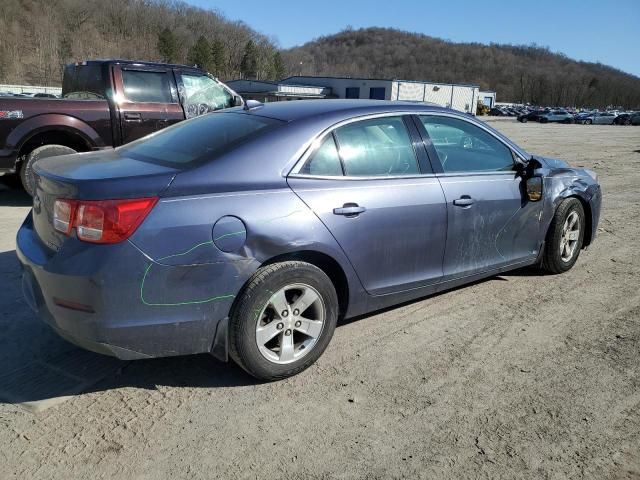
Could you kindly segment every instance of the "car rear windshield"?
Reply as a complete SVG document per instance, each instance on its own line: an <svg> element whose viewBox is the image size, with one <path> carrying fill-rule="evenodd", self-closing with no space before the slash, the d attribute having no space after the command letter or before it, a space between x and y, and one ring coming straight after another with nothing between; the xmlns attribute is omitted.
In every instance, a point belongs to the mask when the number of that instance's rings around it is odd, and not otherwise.
<svg viewBox="0 0 640 480"><path fill-rule="evenodd" d="M117 149L121 155L125 155L132 158L175 168L188 168L200 163L211 160L244 142L285 123L282 121L253 115L229 112L220 112L205 115L183 122L121 147Z"/></svg>

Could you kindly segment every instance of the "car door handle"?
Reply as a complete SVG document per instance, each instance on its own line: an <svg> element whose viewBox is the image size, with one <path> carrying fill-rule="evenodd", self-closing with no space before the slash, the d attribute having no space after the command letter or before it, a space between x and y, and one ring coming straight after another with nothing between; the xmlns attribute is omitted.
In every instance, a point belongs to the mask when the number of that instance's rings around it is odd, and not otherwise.
<svg viewBox="0 0 640 480"><path fill-rule="evenodd" d="M465 207L469 207L474 204L475 201L471 197L467 195L463 195L458 199L454 200L453 203L456 206Z"/></svg>
<svg viewBox="0 0 640 480"><path fill-rule="evenodd" d="M346 203L340 208L334 208L333 213L337 215L343 215L349 217L355 217L362 213L366 211L366 208L359 205L355 203Z"/></svg>
<svg viewBox="0 0 640 480"><path fill-rule="evenodd" d="M142 117L141 113L137 112L125 112L124 115L124 119L127 121L141 122L142 121Z"/></svg>

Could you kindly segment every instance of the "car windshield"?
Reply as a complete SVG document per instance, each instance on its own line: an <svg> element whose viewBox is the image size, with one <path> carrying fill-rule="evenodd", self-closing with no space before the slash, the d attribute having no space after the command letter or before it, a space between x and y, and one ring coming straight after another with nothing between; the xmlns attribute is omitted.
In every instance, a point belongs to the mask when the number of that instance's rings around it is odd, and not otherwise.
<svg viewBox="0 0 640 480"><path fill-rule="evenodd" d="M210 160L246 141L285 123L279 120L234 112L220 112L206 115L182 122L119 148L117 150L121 155L140 160L176 168L186 168L201 162Z"/></svg>

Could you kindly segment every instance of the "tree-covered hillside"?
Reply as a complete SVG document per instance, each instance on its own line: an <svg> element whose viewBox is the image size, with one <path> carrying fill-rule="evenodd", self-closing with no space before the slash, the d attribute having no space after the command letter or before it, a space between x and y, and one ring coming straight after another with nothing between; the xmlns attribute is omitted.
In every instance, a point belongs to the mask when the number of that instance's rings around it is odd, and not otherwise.
<svg viewBox="0 0 640 480"><path fill-rule="evenodd" d="M577 61L538 46L485 45L474 43L454 43L424 35L383 28L369 28L357 30L348 29L337 34L323 37L285 52L284 56L287 67L292 74L354 76L478 84L483 89L490 89L498 92L499 101L508 101L548 105L605 107L609 105L619 105L631 108L640 108L640 78L604 65Z"/></svg>
<svg viewBox="0 0 640 480"><path fill-rule="evenodd" d="M0 5L0 83L47 85L60 85L62 66L70 62L91 59L118 58L198 64L224 79L246 76L273 78L284 75L283 64L272 39L258 33L242 22L233 22L216 12L193 7L179 1L167 0L1 0Z"/></svg>

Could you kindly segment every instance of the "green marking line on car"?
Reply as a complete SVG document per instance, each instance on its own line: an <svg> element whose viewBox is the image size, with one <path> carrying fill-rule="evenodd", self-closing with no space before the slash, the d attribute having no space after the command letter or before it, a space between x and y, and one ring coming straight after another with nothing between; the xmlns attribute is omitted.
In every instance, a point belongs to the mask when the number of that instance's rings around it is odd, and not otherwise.
<svg viewBox="0 0 640 480"><path fill-rule="evenodd" d="M140 286L140 298L143 304L150 306L179 306L201 304L230 299L235 298L235 295L231 294L221 295L199 300L170 303L156 303L147 301L144 297L144 285L149 273L154 263L150 263L146 268ZM213 245L213 241L209 241L198 244L183 252L159 258L158 261L164 260L175 257L187 255L189 253L202 246L209 245Z"/></svg>
<svg viewBox="0 0 640 480"><path fill-rule="evenodd" d="M216 241L226 237L241 235L246 233L246 230L242 230L240 231L234 232L221 235L221 236L214 238L214 241Z"/></svg>

